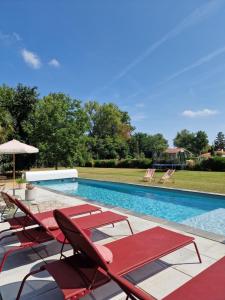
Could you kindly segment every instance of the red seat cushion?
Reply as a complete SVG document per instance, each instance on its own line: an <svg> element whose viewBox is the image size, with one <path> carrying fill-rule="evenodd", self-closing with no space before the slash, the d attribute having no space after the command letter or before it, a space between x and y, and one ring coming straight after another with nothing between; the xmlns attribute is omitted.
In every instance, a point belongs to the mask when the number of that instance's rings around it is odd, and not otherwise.
<svg viewBox="0 0 225 300"><path fill-rule="evenodd" d="M101 255L106 262L110 264L111 262L112 264L113 259L113 255L110 249L103 245L100 245L95 243L95 247L97 250Z"/></svg>
<svg viewBox="0 0 225 300"><path fill-rule="evenodd" d="M48 229L51 231L51 230L55 230L59 228L57 223L54 217L52 216L53 217L49 217L42 220L42 224Z"/></svg>

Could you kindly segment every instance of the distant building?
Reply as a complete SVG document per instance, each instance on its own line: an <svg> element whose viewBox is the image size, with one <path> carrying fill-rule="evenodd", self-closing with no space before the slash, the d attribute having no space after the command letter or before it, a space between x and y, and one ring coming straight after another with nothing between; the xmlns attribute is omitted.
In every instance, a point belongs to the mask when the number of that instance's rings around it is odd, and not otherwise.
<svg viewBox="0 0 225 300"><path fill-rule="evenodd" d="M205 152L207 153L203 153L199 155L199 158L206 159L212 158L210 157L212 156L210 152Z"/></svg>
<svg viewBox="0 0 225 300"><path fill-rule="evenodd" d="M163 152L159 153L155 153L153 156L153 166L157 168L173 168L184 169L186 166L186 160L190 159L192 155L192 153L184 148L180 148L176 147L174 148L168 148Z"/></svg>

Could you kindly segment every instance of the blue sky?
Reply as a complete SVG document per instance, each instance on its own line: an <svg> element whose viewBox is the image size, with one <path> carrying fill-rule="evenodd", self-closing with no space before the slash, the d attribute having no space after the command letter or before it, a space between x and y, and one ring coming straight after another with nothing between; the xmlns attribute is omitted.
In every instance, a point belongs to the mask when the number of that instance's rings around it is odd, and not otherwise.
<svg viewBox="0 0 225 300"><path fill-rule="evenodd" d="M162 0L153 1L149 0L69 0L65 1L53 0L7 0L0 1L0 84L15 85L19 82L32 86L37 85L42 96L51 92L64 92L83 101L95 99L100 102L115 102L120 108L129 112L136 130L152 134L162 132L171 143L177 131L186 128L192 131L205 130L212 142L218 130L225 132L225 123L224 119L225 103L225 0L191 0L187 1L173 0L166 1Z"/></svg>

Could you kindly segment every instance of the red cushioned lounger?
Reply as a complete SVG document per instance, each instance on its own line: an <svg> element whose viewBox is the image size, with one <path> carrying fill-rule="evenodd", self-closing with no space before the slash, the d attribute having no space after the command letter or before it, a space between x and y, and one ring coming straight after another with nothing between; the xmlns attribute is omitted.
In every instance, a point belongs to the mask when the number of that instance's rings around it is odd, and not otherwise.
<svg viewBox="0 0 225 300"><path fill-rule="evenodd" d="M164 300L184 300L182 299L189 300L225 300L225 257L221 259L189 281L166 297L165 296Z"/></svg>
<svg viewBox="0 0 225 300"><path fill-rule="evenodd" d="M35 225L39 225L33 218L32 216L35 215L36 217L41 219L46 218L52 217L53 219L53 210L39 213L33 214L32 215L28 214L28 210L24 211L24 207L20 205L20 201L18 199L14 198L8 194L3 192L1 192L3 199L7 200L8 201L21 210L25 213L25 216L21 216L17 217L16 214L11 218L4 221L9 223L10 227L1 231L0 230L0 234L7 231L16 230ZM81 205L73 206L60 209L62 211L68 216L71 217L80 215L88 213L99 212L101 212L101 208L93 205L87 204L83 204Z"/></svg>
<svg viewBox="0 0 225 300"><path fill-rule="evenodd" d="M16 216L16 212L18 208L16 209L17 206L15 204L12 198L6 193L1 191L1 196L6 205L5 204L5 208L2 212L1 215L1 221L0 223L9 223L9 225L10 227L1 231L0 230L0 235L5 232L12 230L16 230L22 228L26 226L30 226L35 225L35 222L27 217L28 216ZM11 209L15 209L14 215L9 218L2 220L2 218L5 213L6 212L10 210Z"/></svg>
<svg viewBox="0 0 225 300"><path fill-rule="evenodd" d="M137 300L135 299L144 300L155 300L155 298L148 294L144 291L141 289L135 286L130 282L124 278L115 274L108 272L108 274L112 280L116 282L125 293L126 293L127 297L126 299Z"/></svg>
<svg viewBox="0 0 225 300"><path fill-rule="evenodd" d="M107 273L112 272L118 275L123 275L159 258L167 254L177 250L189 244L194 243L194 238L177 233L171 231L160 227L153 228L115 241L104 245L104 252L110 252L113 257L113 261L108 265L103 258L102 253L79 226L76 221L70 219L57 209L54 213L54 215L61 230L73 248L75 255L46 265L40 269L29 274L25 277L21 285L17 298L19 299L25 282L28 277L43 270L47 270L55 280L62 292L65 299L78 299L89 293L97 287L111 280ZM197 251L199 260L201 259Z"/></svg>
<svg viewBox="0 0 225 300"><path fill-rule="evenodd" d="M225 257L224 257L218 261L182 286L163 299L164 300L225 300ZM150 295L135 286L127 280L119 276L109 272L110 277L116 282L127 295L127 299L131 299L133 300L137 299L142 300L153 300L154 298Z"/></svg>
<svg viewBox="0 0 225 300"><path fill-rule="evenodd" d="M0 272L2 271L3 267L8 256L14 252L18 250L36 246L42 243L55 239L62 244L61 251L61 256L63 256L63 252L64 246L68 242L56 223L52 211L50 214L46 213L33 214L20 200L14 199L17 203L17 205L22 211L39 225L38 227L25 229L20 231L16 231L5 236L0 239L0 241L4 239L9 237L16 236L20 243L19 246L12 247L7 251L3 255L0 265ZM80 225L82 229L88 230L124 221L126 221L132 233L132 229L127 216L120 215L112 212L106 211L99 214L94 214L87 216L72 219L72 223L75 220Z"/></svg>

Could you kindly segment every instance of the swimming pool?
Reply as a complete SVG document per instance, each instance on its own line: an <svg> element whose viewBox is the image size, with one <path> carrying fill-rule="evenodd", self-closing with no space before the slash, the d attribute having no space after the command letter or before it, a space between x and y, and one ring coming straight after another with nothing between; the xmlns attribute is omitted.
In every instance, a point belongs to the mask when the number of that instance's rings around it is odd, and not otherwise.
<svg viewBox="0 0 225 300"><path fill-rule="evenodd" d="M165 219L179 223L184 224L214 233L225 235L225 197L215 195L187 192L175 190L171 190L160 188L148 187L118 183L81 179L76 179L76 181L67 179L65 180L55 180L41 181L37 183L38 185L49 188L69 194L75 195L100 202L104 204L108 204L128 209L132 211Z"/></svg>

